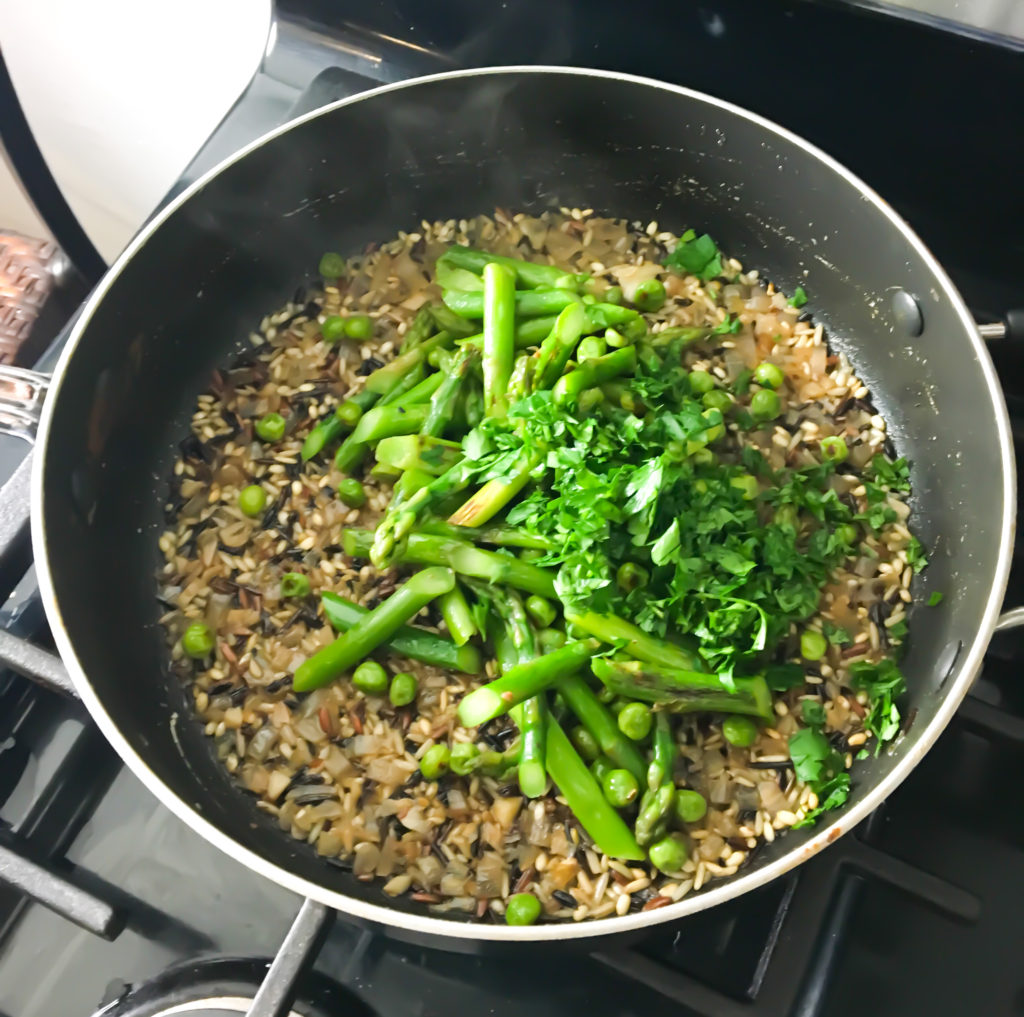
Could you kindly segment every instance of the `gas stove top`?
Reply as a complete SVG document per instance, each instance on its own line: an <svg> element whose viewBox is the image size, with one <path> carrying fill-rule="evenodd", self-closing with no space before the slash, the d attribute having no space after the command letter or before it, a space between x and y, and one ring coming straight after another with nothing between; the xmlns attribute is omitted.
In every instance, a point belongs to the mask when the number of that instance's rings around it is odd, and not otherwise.
<svg viewBox="0 0 1024 1017"><path fill-rule="evenodd" d="M154 1017L158 1015L327 1015L557 1014L793 1017L863 1013L1024 1013L1024 984L1004 945L1021 939L1016 888L1024 884L1024 791L1012 778L1024 751L1024 632L997 634L978 683L947 732L908 780L866 824L791 875L747 896L635 939L510 952L443 951L345 920L276 887L206 843L154 799L118 759L53 669L49 639L31 570L26 533L4 517L3 502L25 495L24 448L2 442L0 457L0 586L13 592L0 616L0 657L21 672L0 674L0 1017ZM1020 48L942 26L834 3L709 2L703 6L591 3L585 9L559 2L505 4L485 21L472 4L448 2L426 13L411 3L343 5L280 3L273 46L248 94L182 176L181 187L236 146L292 115L376 83L458 66L501 62L568 62L648 74L717 93L779 120L839 157L894 201L946 265L982 319L1021 302L1024 265L1011 111L1024 108L1024 65ZM1016 345L994 350L1016 431L1024 429L1024 371ZM762 65L767 41L792 48L797 66ZM1008 604L1024 603L1024 567L1015 561ZM62 335L38 367L53 366Z"/></svg>

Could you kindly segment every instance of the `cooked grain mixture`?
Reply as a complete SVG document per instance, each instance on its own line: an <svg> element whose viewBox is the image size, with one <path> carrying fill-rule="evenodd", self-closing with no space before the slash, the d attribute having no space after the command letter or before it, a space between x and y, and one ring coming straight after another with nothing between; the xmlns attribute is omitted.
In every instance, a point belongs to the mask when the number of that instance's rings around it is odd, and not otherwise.
<svg viewBox="0 0 1024 1017"><path fill-rule="evenodd" d="M224 766L287 833L395 897L407 893L428 908L502 920L511 894L533 894L547 919L579 920L663 907L741 869L761 844L846 797L854 757L897 732L898 671L854 667L886 661L903 638L911 577L922 558L907 525L905 464L885 458L886 426L846 358L828 350L821 327L802 312L803 291L786 296L724 254L711 270L666 272L661 263L681 242L654 224L628 223L567 209L537 217L499 211L491 218L430 223L347 262L342 282L305 294L266 318L252 335L252 354L217 374L197 405L174 472L158 587L173 669L190 686L197 716ZM295 669L337 636L324 615L324 591L372 609L392 593L409 569L378 569L343 552L344 531L375 527L392 496L393 471L364 467L365 504L350 507L338 495L346 476L333 465L334 446L305 462L299 453L312 429L363 388L367 375L394 358L419 309L440 299L433 265L455 243L588 274L598 295L620 286L626 304L652 278L664 281L666 301L644 318L655 337L666 329L701 328L704 336L680 354L688 372L708 372L717 388L746 393L753 368L770 361L778 371L779 415L754 427L729 418L719 454L741 460L743 446L757 450L771 469L814 467L840 437L844 454L828 481L829 496L866 522L821 594L816 614L785 632L768 677L774 717L747 729L719 713L685 713L672 719L674 785L695 792L679 810L689 856L672 872L602 854L554 787L533 801L522 797L513 766L519 731L507 716L472 730L460 725L457 709L464 696L499 673L486 652L478 674L439 669L391 652L376 654L389 675L408 673L416 678L414 702L395 707L387 695L360 692L346 676L305 695L291 688ZM419 766L432 747L474 744L496 765L425 779ZM358 313L373 319L367 338L325 341L321 329L326 320ZM446 635L433 604L415 619L414 626Z"/></svg>

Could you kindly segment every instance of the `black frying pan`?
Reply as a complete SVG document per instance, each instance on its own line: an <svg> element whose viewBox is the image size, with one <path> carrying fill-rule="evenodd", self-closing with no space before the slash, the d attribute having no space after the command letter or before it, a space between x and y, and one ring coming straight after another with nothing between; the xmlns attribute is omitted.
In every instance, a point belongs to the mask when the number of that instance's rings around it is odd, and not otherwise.
<svg viewBox="0 0 1024 1017"><path fill-rule="evenodd" d="M279 883L352 915L427 934L498 940L561 939L611 933L671 920L747 891L803 861L858 822L902 780L935 740L970 685L994 626L1009 566L1016 493L1007 416L991 362L956 290L923 245L881 199L840 166L796 137L756 116L686 89L619 75L553 67L459 72L382 88L300 119L253 144L180 196L141 232L99 285L74 330L53 380L40 432L33 486L33 537L40 583L59 649L87 706L124 759L161 800L211 841ZM891 751L857 766L850 803L813 829L793 832L762 851L741 874L659 910L589 923L511 928L440 919L328 865L261 815L216 761L182 690L170 677L154 591L160 514L177 439L186 432L194 398L266 311L285 303L324 250L353 251L426 220L488 213L497 205L532 211L559 204L712 233L723 248L786 289L803 284L835 347L847 353L886 416L899 453L913 460L915 526L933 556L918 596L942 589L945 601L924 620L912 613L906 670L913 726Z"/></svg>

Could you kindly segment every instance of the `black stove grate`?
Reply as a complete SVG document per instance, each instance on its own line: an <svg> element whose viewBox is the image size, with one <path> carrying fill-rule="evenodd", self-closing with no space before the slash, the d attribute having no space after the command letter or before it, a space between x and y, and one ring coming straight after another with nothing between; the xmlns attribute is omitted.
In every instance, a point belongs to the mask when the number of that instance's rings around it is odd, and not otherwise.
<svg viewBox="0 0 1024 1017"><path fill-rule="evenodd" d="M1014 65L1008 53L867 13L844 13L841 4L796 1L773 8L761 2L721 0L687 12L673 4L676 32L646 33L642 54L624 52L620 7L597 1L586 9L550 0L519 4L502 24L561 26L563 39L544 59L643 72L718 92L755 109L778 99L787 113L777 118L821 144L893 197L956 275L958 284L976 307L996 311L1019 293L1019 246L1006 209L1014 159L983 158L972 165L982 175L954 206L923 195L915 155L928 152L937 188L946 146L933 148L934 128L906 111L951 87L972 113L958 121L969 137L999 142L998 114L984 98L999 93L1013 109ZM955 864L933 854L918 864L921 825L943 813L941 794L918 794L909 807L902 792L818 858L760 890L618 948L612 940L591 955L561 952L537 978L565 1012L588 1001L596 1013L688 1013L718 1017L809 1017L861 1013L864 1003L851 988L843 950L866 921L878 923L898 894L900 931L908 915L923 908L938 940L983 927L997 908L966 876L967 840ZM215 942L105 876L68 861L78 834L123 768L74 696L65 672L50 650L29 568L32 558L26 518L29 466L26 459L0 489L0 595L21 589L17 613L0 615L0 663L15 671L0 680L0 958L33 900L93 934L100 951L139 932L160 944L180 943L186 956L209 953ZM297 917L273 961L199 961L148 972L143 986L112 983L104 1013L149 1015L159 1006L236 986L239 999L253 997L251 1017L283 1014L312 966L369 998L397 992L403 1016L461 1012L517 1013L534 1003L527 980L501 962L403 947L296 899ZM360 88L359 74L389 80L455 66L534 58L535 32L488 33L469 11L408 15L413 43L403 42L407 4L364 5L365 27L358 29L318 2L283 0L277 54L301 58L309 88L295 87L292 65L278 64L282 111L311 109ZM951 727L907 785L938 783L953 771L963 799L980 794L979 810L992 807L991 769L1018 757L1024 742L1024 693L1016 679L1024 644L1011 634L994 640L983 675ZM767 93L760 69L747 80L738 66L725 78L719 37L739 53L753 39L758 48L782 26L806 53L797 74L776 61ZM869 89L807 91L807 75L823 79L866 51L879 52L877 96ZM627 983L636 1007L602 1009L595 995L600 972ZM995 356L1005 384L1021 377L1019 353L1010 345ZM877 162L861 128L870 123L870 137L886 136L896 148L889 162ZM1007 384L1015 435L1024 432L1024 393ZM834 39L825 74L813 70L814 39ZM227 131L185 172L194 176L224 147ZM875 966L867 973L894 985L894 999L907 990L895 972ZM678 54L672 36L704 37L705 45ZM1010 597L1024 602L1024 570L1015 564ZM973 256L979 222L990 243L987 255ZM959 180L962 164L955 152L945 178ZM502 993L516 993L516 1006L502 1009ZM955 63L961 71L953 85L946 68ZM228 117L224 127L255 130ZM940 994L932 1009L951 1013ZM41 367L52 366L60 340ZM926 1009L909 1001L898 1012ZM992 945L992 934L970 942Z"/></svg>

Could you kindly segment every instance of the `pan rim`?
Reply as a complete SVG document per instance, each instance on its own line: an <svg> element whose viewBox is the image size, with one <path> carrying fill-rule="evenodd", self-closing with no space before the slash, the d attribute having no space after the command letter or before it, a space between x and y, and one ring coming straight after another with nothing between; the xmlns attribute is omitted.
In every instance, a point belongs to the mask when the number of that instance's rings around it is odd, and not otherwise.
<svg viewBox="0 0 1024 1017"><path fill-rule="evenodd" d="M462 69L423 76L361 92L291 120L262 135L203 174L143 225L110 267L86 301L58 361L40 422L31 480L31 533L40 590L58 651L84 704L108 741L154 796L211 844L284 888L355 918L432 937L505 943L594 939L666 923L722 903L772 881L812 857L862 821L904 781L946 727L977 675L994 630L1008 581L1016 513L1015 465L1008 413L993 362L956 287L922 240L881 196L837 160L803 138L763 116L700 91L646 77L599 69L552 65L512 65ZM947 682L940 707L917 741L882 780L797 849L791 849L767 866L725 880L668 906L651 911L580 922L565 922L519 927L464 922L395 910L329 889L277 865L227 834L163 782L149 767L107 713L76 654L57 599L47 551L44 496L45 457L56 403L69 365L95 311L130 260L167 219L223 171L273 139L309 121L366 98L434 82L464 77L551 74L601 78L662 89L735 115L800 148L852 185L894 225L906 243L919 255L961 320L983 375L995 413L1004 487L1003 508L999 531L1000 552L981 623L953 681Z"/></svg>

